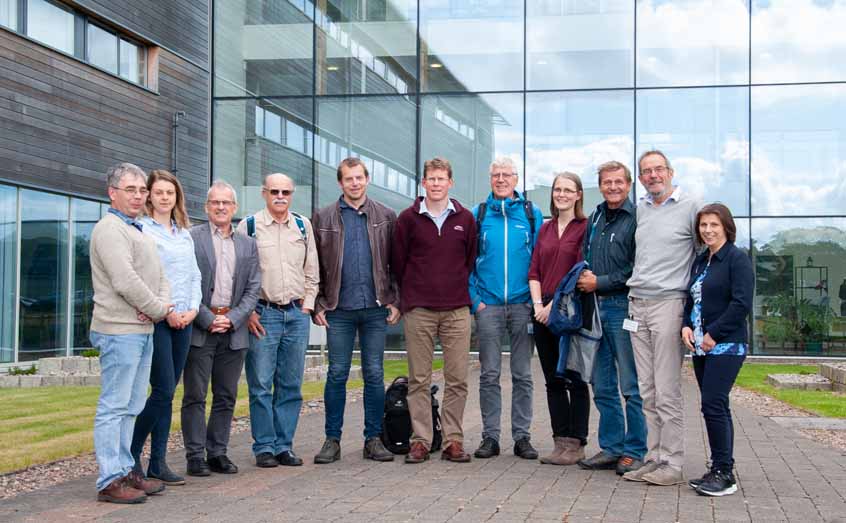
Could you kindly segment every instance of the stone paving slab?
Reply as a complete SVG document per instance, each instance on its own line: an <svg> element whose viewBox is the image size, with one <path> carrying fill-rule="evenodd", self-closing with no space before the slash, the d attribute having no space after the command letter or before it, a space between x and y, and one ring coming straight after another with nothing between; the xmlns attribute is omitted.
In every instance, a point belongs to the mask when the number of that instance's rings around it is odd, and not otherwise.
<svg viewBox="0 0 846 523"><path fill-rule="evenodd" d="M92 476L0 501L0 521L123 521L163 523L198 521L247 523L272 521L419 522L505 521L628 522L820 521L846 523L846 456L739 406L733 409L739 492L726 498L702 498L686 486L658 487L623 481L611 471L584 472L576 467L554 467L513 457L509 432L510 380L503 380L503 455L493 459L457 464L441 461L438 454L419 466L406 465L399 459L389 464L366 461L361 457L362 403L348 404L341 462L318 467L310 462L323 440L323 415L319 413L302 416L294 448L307 462L299 468L257 469L252 462L249 433L233 435L230 456L241 469L238 475L188 479L188 485L168 488L164 495L152 497L144 505L126 506L96 503ZM688 477L698 477L705 471L708 448L695 385L691 382L684 384L687 455L685 471ZM533 441L542 453L550 451L552 444L542 376L536 361ZM481 422L478 407L478 368L471 373L471 390L465 415L466 447L472 451L480 442ZM597 412L593 410L588 455L596 452ZM178 454L168 458L175 470L184 470L184 459Z"/></svg>

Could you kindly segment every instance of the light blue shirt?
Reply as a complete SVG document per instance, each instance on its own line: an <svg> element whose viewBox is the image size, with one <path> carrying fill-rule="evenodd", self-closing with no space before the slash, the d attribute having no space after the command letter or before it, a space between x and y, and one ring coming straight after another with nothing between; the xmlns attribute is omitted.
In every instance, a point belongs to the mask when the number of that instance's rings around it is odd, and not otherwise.
<svg viewBox="0 0 846 523"><path fill-rule="evenodd" d="M447 218L450 214L456 212L455 206L453 204L451 199L448 199L448 205L439 216L434 216L428 209L426 205L426 199L425 197L420 201L419 213L427 215L435 224L440 234L442 226Z"/></svg>
<svg viewBox="0 0 846 523"><path fill-rule="evenodd" d="M177 312L184 312L190 310L197 310L201 301L201 275L196 260L193 241L188 230L177 227L173 222L169 230L148 216L143 216L139 220L143 225L143 233L149 235L155 240L160 260L171 287L171 300Z"/></svg>

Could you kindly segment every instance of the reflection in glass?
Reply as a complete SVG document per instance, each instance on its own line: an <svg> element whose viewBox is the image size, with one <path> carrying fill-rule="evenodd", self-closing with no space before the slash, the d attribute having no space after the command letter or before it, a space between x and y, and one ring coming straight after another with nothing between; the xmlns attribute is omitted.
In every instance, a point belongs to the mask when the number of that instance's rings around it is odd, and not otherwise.
<svg viewBox="0 0 846 523"><path fill-rule="evenodd" d="M752 48L751 59L753 83L769 83L839 81L846 81L846 67L842 58L846 52L846 4L841 0L752 0Z"/></svg>
<svg viewBox="0 0 846 523"><path fill-rule="evenodd" d="M72 198L71 203L72 235L72 289L70 294L72 301L71 305L72 309L70 345L71 349L74 354L81 352L92 346L89 340L89 329L91 317L93 310L93 286L90 267L89 244L92 232L94 227L101 216L101 212L106 212L107 206L96 202Z"/></svg>
<svg viewBox="0 0 846 523"><path fill-rule="evenodd" d="M87 60L93 64L114 74L118 73L118 37L113 33L105 30L96 25L89 23L87 26Z"/></svg>
<svg viewBox="0 0 846 523"><path fill-rule="evenodd" d="M561 89L627 87L633 86L634 11L632 2L565 2L542 0L527 0L526 52L527 86L528 90L545 89Z"/></svg>
<svg viewBox="0 0 846 523"><path fill-rule="evenodd" d="M121 38L120 45L120 76L132 82L142 84L146 81L146 49L142 46L138 45Z"/></svg>
<svg viewBox="0 0 846 523"><path fill-rule="evenodd" d="M637 86L709 85L741 84L748 82L749 13L748 0L675 0L671 2L654 0L638 0L637 23Z"/></svg>
<svg viewBox="0 0 846 523"><path fill-rule="evenodd" d="M317 36L317 94L359 94L368 93L391 94L405 94L414 91L416 80L416 56L417 4L416 0L390 0L368 1L329 0L324 4L319 2L316 20ZM321 5L325 5L325 12L321 11Z"/></svg>
<svg viewBox="0 0 846 523"><path fill-rule="evenodd" d="M727 205L735 215L748 215L748 113L749 107L748 88L704 88L700 89L638 91L637 109L638 153L652 149L662 150L668 157L675 172L673 183L707 202L719 201ZM642 195L643 189L639 186L635 191Z"/></svg>
<svg viewBox="0 0 846 523"><path fill-rule="evenodd" d="M846 109L842 103L846 94L846 85L752 87L752 213L758 216L777 216L846 214L846 142L843 137L846 132Z"/></svg>
<svg viewBox="0 0 846 523"><path fill-rule="evenodd" d="M313 2L293 2L286 0L260 0L247 2L219 1L214 2L214 96L241 96L302 95L311 94L313 90L313 43L315 10Z"/></svg>
<svg viewBox="0 0 846 523"><path fill-rule="evenodd" d="M45 357L64 355L66 343L68 252L68 197L28 190L21 190L20 304L19 323L19 361L30 361Z"/></svg>
<svg viewBox="0 0 846 523"><path fill-rule="evenodd" d="M18 14L17 10L18 4L18 0L0 0L0 26L3 26L15 31L17 30L17 21ZM2 358L0 358L0 362L3 362Z"/></svg>
<svg viewBox="0 0 846 523"><path fill-rule="evenodd" d="M416 116L414 103L403 96L352 98L326 98L318 100L318 134L315 138L315 159L317 167L318 206L322 207L337 200L340 195L337 179L336 169L341 160L348 156L356 156L366 163L371 176L368 196L398 211L408 206L414 196L415 164L415 136Z"/></svg>
<svg viewBox="0 0 846 523"><path fill-rule="evenodd" d="M846 355L846 218L804 219L752 219L754 261L756 273L756 294L754 314L755 355Z"/></svg>
<svg viewBox="0 0 846 523"><path fill-rule="evenodd" d="M4 185L0 185L0 363L6 363L14 361L16 278L17 246L17 189Z"/></svg>
<svg viewBox="0 0 846 523"><path fill-rule="evenodd" d="M234 186L238 194L239 209L236 216L241 217L256 212L265 206L260 189L264 175L271 173L283 173L294 179L296 190L291 203L291 210L307 215L311 215L312 173L311 147L312 123L312 102L310 98L293 98L281 100L247 100L217 101L214 105L214 116L215 126L213 156L213 179L223 179Z"/></svg>
<svg viewBox="0 0 846 523"><path fill-rule="evenodd" d="M455 185L450 191L450 195L469 208L485 199L490 192L489 165L496 157L507 156L513 160L521 177L523 173L523 94L485 94L481 95L431 95L423 97L421 111L421 163L419 167L422 175L422 161L438 156L448 159L453 167ZM523 190L522 178L518 183L518 189Z"/></svg>
<svg viewBox="0 0 846 523"><path fill-rule="evenodd" d="M75 26L75 18L72 13L46 0L28 0L27 7L27 21L26 30L28 36L54 48L69 54L74 54L75 46L74 32Z"/></svg>
<svg viewBox="0 0 846 523"><path fill-rule="evenodd" d="M610 92L530 93L526 98L526 188L530 198L548 216L551 186L555 173L565 171L576 173L581 177L584 189L584 209L589 213L602 199L598 191L596 170L599 165L610 160L620 161L634 171L632 164L633 150L633 98L632 91Z"/></svg>
<svg viewBox="0 0 846 523"><path fill-rule="evenodd" d="M420 0L420 49L421 91L482 91L523 90L523 17L524 9L523 2L500 0L481 2L474 0Z"/></svg>

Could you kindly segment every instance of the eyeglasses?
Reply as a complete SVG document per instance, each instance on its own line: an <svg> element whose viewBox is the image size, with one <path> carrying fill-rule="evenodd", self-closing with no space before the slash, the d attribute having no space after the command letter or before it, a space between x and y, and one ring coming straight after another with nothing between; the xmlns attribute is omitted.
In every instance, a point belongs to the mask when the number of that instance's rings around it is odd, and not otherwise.
<svg viewBox="0 0 846 523"><path fill-rule="evenodd" d="M646 176L650 176L651 174L662 175L669 170L667 167L662 165L660 165L653 168L641 169L641 175Z"/></svg>
<svg viewBox="0 0 846 523"><path fill-rule="evenodd" d="M209 206L214 207L218 207L223 206L227 207L235 204L234 203L234 202L230 200L210 200L207 202Z"/></svg>
<svg viewBox="0 0 846 523"><path fill-rule="evenodd" d="M574 195L578 194L579 191L570 189L568 188L562 188L558 187L560 188L554 188L553 190L553 194L563 194L571 196Z"/></svg>
<svg viewBox="0 0 846 523"><path fill-rule="evenodd" d="M285 196L289 196L293 194L295 190L291 189L292 190L286 189L274 189L262 188L262 190L267 192L274 196L282 195Z"/></svg>
<svg viewBox="0 0 846 523"><path fill-rule="evenodd" d="M512 177L517 176L515 175L517 174L513 173L499 172L501 173L491 173L489 177L493 180L506 180Z"/></svg>
<svg viewBox="0 0 846 523"><path fill-rule="evenodd" d="M126 192L128 194L133 195L137 195L146 196L149 191L144 187L136 187L132 186L126 187L122 187L112 186L114 189Z"/></svg>

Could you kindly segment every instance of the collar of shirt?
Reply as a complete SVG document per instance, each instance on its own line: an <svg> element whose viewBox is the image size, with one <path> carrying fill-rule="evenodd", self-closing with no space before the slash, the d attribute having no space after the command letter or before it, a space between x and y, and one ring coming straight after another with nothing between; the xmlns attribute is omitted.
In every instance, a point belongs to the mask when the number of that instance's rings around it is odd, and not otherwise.
<svg viewBox="0 0 846 523"><path fill-rule="evenodd" d="M153 218L149 216L143 216L138 221L144 226L151 226L151 227L164 229L165 228L162 224L158 222ZM171 225L170 232L174 234L178 233L179 229L177 226L175 221L171 220Z"/></svg>
<svg viewBox="0 0 846 523"><path fill-rule="evenodd" d="M676 186L672 194L658 206L662 206L665 205L672 200L672 201L677 202L680 200L682 193L682 187ZM641 199L645 201L648 205L655 205L654 200L651 194L647 193Z"/></svg>
<svg viewBox="0 0 846 523"><path fill-rule="evenodd" d="M229 234L224 234L223 230L215 225L211 222L209 222L212 236L217 235L223 239L227 239L232 236L233 232L234 232L234 228L230 228Z"/></svg>
<svg viewBox="0 0 846 523"><path fill-rule="evenodd" d="M348 209L359 213L363 213L366 201L360 205L357 209L348 204L344 199L342 194L339 198L339 202L341 209Z"/></svg>
<svg viewBox="0 0 846 523"><path fill-rule="evenodd" d="M276 223L290 227L292 226L292 213L289 209L286 219L283 221L279 221L265 208L255 214L257 220L261 219L262 223L266 226L270 226L271 224Z"/></svg>
<svg viewBox="0 0 846 523"><path fill-rule="evenodd" d="M444 210L440 215L436 216L427 209L425 196L420 202L419 210L419 214L425 214L433 218L438 218L442 216L447 213L452 213L456 212L455 207L451 199L448 199L448 203L446 208Z"/></svg>
<svg viewBox="0 0 846 523"><path fill-rule="evenodd" d="M112 207L108 208L108 212L117 216L128 225L132 226L139 230L139 231L143 231L143 225L136 219L131 218L126 215L120 211Z"/></svg>

